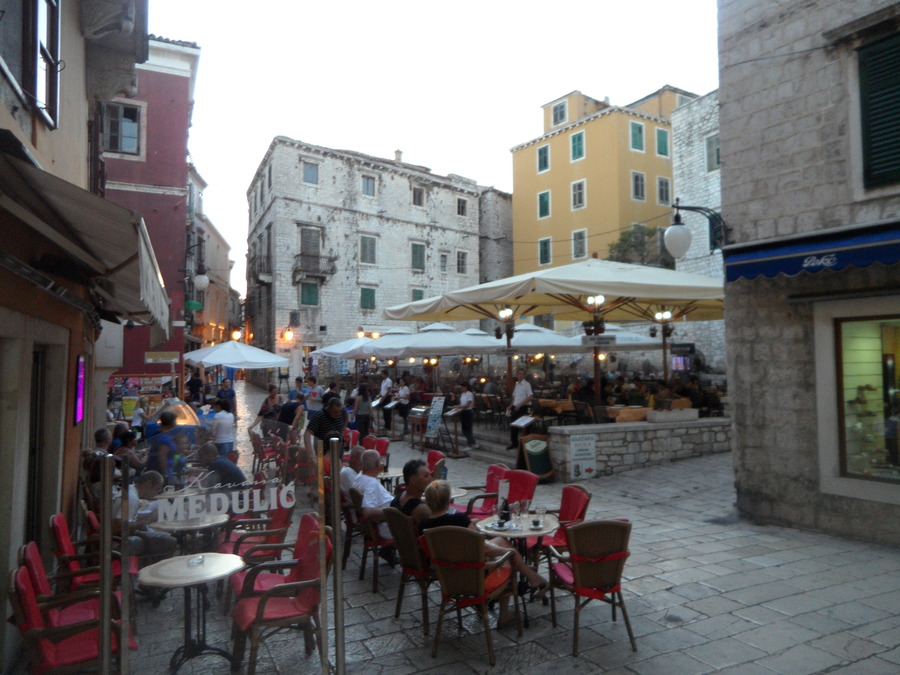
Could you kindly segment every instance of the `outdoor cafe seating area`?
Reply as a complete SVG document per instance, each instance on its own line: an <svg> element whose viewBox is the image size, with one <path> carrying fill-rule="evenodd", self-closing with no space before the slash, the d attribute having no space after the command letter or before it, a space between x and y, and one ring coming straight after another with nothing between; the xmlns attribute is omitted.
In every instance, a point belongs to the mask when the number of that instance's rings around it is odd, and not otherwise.
<svg viewBox="0 0 900 675"><path fill-rule="evenodd" d="M172 672L200 656L234 670L257 671L262 646L276 634L290 630L298 659L314 670L324 648L321 584L322 574L371 580L373 591L379 591L379 579L398 577L395 618L410 599L409 586L418 587L422 634L429 637L432 656L441 652L441 639L462 627L462 615L473 611L484 628L479 649L493 666L496 659L491 632L500 628L497 607L507 602L513 605L516 635L528 630L530 604L552 605L554 623L560 602L578 614L589 599L610 604L614 622L620 613L633 649L637 649L622 595L621 581L628 554L629 523L625 520L585 521L592 494L580 485L564 486L561 501L552 508L540 507L542 489L535 474L498 464L490 466L479 485L455 485L451 479L454 512L468 515L476 528L438 527L422 533L411 518L395 508L384 509L390 537L367 518L355 489L342 493L340 514L323 508L325 520L320 522L317 502L302 499L319 482L315 467L283 454L285 443L274 435L253 444L253 491L292 485L298 490L292 504L274 503L264 509L205 516L170 524L179 534L177 555L155 562L130 556L126 565L116 557L111 568L114 593L109 613L101 613L103 581L99 566L99 503L83 503L79 520L92 526L76 541L63 514L54 515L49 551L30 541L20 552L20 566L9 580L9 594L15 610L13 620L27 645L31 668L36 672L101 666L101 617L109 615L113 661L123 657L118 645L127 643L132 662L141 651L141 642L154 637L137 632L139 614L162 611L162 603L173 603L170 617L182 626L181 640L168 646ZM385 451L381 481L397 495L404 491L400 471L388 469L389 439L371 437ZM511 563L516 555L547 578L546 588L532 588ZM443 453L433 450L420 456L437 476L446 465ZM485 554L485 541L499 537L507 541L507 553L493 558ZM323 467L324 504L329 504L331 466ZM231 638L226 640L211 627L227 620ZM573 654L578 652L578 618L571 637ZM384 554L391 550L400 564L388 568ZM180 491L162 493L165 499L178 499ZM342 559L333 560L339 537ZM356 440L348 433L344 443Z"/></svg>

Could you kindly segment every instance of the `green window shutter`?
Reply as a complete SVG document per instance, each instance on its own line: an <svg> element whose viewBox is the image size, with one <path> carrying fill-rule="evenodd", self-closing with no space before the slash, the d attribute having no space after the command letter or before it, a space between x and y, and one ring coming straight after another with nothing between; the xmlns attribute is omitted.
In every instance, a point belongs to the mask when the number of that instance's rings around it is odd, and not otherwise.
<svg viewBox="0 0 900 675"><path fill-rule="evenodd" d="M656 135L657 153L659 156L668 157L670 153L669 148L669 130L657 128L656 131Z"/></svg>
<svg viewBox="0 0 900 675"><path fill-rule="evenodd" d="M375 288L360 288L360 307L363 309L375 309Z"/></svg>
<svg viewBox="0 0 900 675"><path fill-rule="evenodd" d="M411 265L413 269L420 270L424 270L425 266L425 244L413 243L411 247Z"/></svg>
<svg viewBox="0 0 900 675"><path fill-rule="evenodd" d="M424 289L412 289L412 301L416 301L424 299Z"/></svg>
<svg viewBox="0 0 900 675"><path fill-rule="evenodd" d="M545 146L538 148L538 172L548 171L549 167L549 146Z"/></svg>
<svg viewBox="0 0 900 675"><path fill-rule="evenodd" d="M551 240L548 238L539 240L539 263L543 265L551 263Z"/></svg>
<svg viewBox="0 0 900 675"><path fill-rule="evenodd" d="M538 194L539 200L539 218L548 217L550 214L550 192L543 192Z"/></svg>
<svg viewBox="0 0 900 675"><path fill-rule="evenodd" d="M864 187L872 188L900 182L900 65L900 33L864 46L858 49L864 169Z"/></svg>
<svg viewBox="0 0 900 675"><path fill-rule="evenodd" d="M318 285L314 283L301 283L301 304L306 305L317 306L319 303Z"/></svg>
<svg viewBox="0 0 900 675"><path fill-rule="evenodd" d="M631 147L633 150L644 151L644 128L642 124L635 122L631 122L630 127Z"/></svg>
<svg viewBox="0 0 900 675"><path fill-rule="evenodd" d="M584 132L580 132L571 136L571 159L574 161L584 157Z"/></svg>

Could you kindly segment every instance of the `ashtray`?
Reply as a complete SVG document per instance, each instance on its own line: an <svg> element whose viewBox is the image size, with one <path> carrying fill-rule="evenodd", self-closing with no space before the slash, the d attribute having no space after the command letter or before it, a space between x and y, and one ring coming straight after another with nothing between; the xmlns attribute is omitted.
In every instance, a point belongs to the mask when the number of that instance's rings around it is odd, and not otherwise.
<svg viewBox="0 0 900 675"><path fill-rule="evenodd" d="M202 565L204 562L204 556L202 555L191 556L187 561L187 565L192 567Z"/></svg>

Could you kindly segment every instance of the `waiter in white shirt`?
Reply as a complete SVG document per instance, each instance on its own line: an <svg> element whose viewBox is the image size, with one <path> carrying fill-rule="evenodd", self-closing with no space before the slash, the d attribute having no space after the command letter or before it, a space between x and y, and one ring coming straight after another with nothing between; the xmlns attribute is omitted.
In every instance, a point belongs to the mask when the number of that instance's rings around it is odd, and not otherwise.
<svg viewBox="0 0 900 675"><path fill-rule="evenodd" d="M526 414L528 405L533 398L533 391L531 385L525 378L525 369L519 368L516 373L517 380L513 390L512 401L508 409L511 422ZM517 449L519 430L515 427L511 426L511 445L506 449Z"/></svg>
<svg viewBox="0 0 900 675"><path fill-rule="evenodd" d="M388 369L383 369L381 373L382 379L379 395L381 399L379 406L381 408L383 417L383 426L385 431L390 431L392 418L392 409L385 409L385 405L390 402L393 383L389 376Z"/></svg>

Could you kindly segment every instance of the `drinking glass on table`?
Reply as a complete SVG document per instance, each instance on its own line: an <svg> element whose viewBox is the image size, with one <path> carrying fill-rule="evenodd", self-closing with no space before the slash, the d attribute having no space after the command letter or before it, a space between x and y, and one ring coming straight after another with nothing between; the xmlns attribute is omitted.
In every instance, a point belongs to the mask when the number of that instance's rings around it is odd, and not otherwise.
<svg viewBox="0 0 900 675"><path fill-rule="evenodd" d="M520 500L520 520L519 525L522 526L526 525L530 511L531 503L532 500L528 499Z"/></svg>
<svg viewBox="0 0 900 675"><path fill-rule="evenodd" d="M519 518L521 506L520 502L514 502L509 505L510 514L511 518L511 523L514 529L518 527L519 522Z"/></svg>
<svg viewBox="0 0 900 675"><path fill-rule="evenodd" d="M538 506L535 510L535 516L532 523L535 527L539 527L543 528L545 521L546 510L547 511L546 507Z"/></svg>

